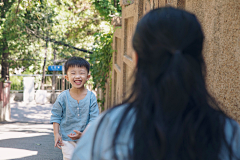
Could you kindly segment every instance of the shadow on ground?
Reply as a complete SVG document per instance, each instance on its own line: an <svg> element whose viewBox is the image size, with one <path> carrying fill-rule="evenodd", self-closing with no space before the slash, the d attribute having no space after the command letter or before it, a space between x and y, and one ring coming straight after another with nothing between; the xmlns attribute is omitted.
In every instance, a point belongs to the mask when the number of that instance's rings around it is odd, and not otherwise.
<svg viewBox="0 0 240 160"><path fill-rule="evenodd" d="M29 104L18 102L14 103L11 103L11 121L0 122L0 160L62 160L62 154L60 149L54 147L54 138L53 133L52 124L49 124L51 113L51 109L52 105L50 104L45 105Z"/></svg>
<svg viewBox="0 0 240 160"><path fill-rule="evenodd" d="M57 149L59 148L54 148L54 142L52 130L52 125L48 124L23 123L15 122L16 123L12 122L11 123L3 122L5 123L0 123L0 150L1 154L0 159L6 159L4 160L10 159L21 160L19 159L28 160L61 160L62 158L61 150Z"/></svg>
<svg viewBox="0 0 240 160"><path fill-rule="evenodd" d="M24 150L29 151L25 153L25 155L16 155L14 156L8 154L10 153L5 153L8 155L4 155L4 153L1 153L1 157L3 157L17 159L35 160L39 159L46 160L44 159L48 160L52 159L53 160L61 160L63 155L59 154L59 149L55 148L54 147L53 139L49 135L31 137L17 138L12 139L8 139L0 141L0 147L7 148L9 149L9 152L11 152L11 149L19 149L19 152L22 152ZM49 145L49 141L53 142ZM37 155L32 155L31 157L31 154L35 154ZM23 156L28 156L26 157L21 157Z"/></svg>
<svg viewBox="0 0 240 160"><path fill-rule="evenodd" d="M52 105L50 104L43 105L35 104L28 104L16 102L17 103L11 103L11 121L31 122L40 123L49 123L50 119Z"/></svg>

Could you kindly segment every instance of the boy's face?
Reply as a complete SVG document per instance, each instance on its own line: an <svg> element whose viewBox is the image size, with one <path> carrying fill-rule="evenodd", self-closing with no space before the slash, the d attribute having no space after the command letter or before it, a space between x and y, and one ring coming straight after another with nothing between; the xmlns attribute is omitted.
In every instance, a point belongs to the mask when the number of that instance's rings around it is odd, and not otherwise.
<svg viewBox="0 0 240 160"><path fill-rule="evenodd" d="M89 75L87 70L86 67L79 67L75 66L73 67L69 67L67 71L67 75L65 76L66 80L70 82L71 83L73 88L77 88L77 89L85 87L84 86L84 85L90 77L90 75Z"/></svg>

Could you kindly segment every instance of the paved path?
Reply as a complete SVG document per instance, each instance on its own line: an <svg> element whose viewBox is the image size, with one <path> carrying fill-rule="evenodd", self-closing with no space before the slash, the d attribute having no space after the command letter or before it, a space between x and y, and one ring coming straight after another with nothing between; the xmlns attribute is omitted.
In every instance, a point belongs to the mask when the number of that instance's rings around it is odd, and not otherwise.
<svg viewBox="0 0 240 160"><path fill-rule="evenodd" d="M60 149L54 147L54 142L52 126L49 122L51 113L50 112L51 108L51 104L39 105L32 103L14 102L16 103L11 103L11 121L5 122L0 122L0 160L62 160L62 154Z"/></svg>

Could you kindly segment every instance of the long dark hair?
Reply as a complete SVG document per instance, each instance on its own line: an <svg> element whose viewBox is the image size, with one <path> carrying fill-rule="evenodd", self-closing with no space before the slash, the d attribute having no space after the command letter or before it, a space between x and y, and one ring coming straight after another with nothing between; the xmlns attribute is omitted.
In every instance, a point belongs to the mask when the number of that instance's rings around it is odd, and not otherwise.
<svg viewBox="0 0 240 160"><path fill-rule="evenodd" d="M121 118L112 142L115 159L119 159L116 152L116 141L124 127L128 125L125 120L130 110L134 110L136 120L132 128L133 142L133 150L129 152L128 158L136 160L204 160L202 159L216 160L220 159L221 147L226 146L228 150L230 160L233 155L231 146L227 143L225 135L225 121L227 117L220 109L214 99L209 94L206 88L205 79L206 69L202 53L204 36L200 25L197 19L194 15L182 10L167 7L153 10L144 16L138 23L133 39L133 47L138 56L138 61L134 76L135 80L132 88L132 92L128 98L124 103L129 104ZM106 115L115 109L116 107L109 111Z"/></svg>

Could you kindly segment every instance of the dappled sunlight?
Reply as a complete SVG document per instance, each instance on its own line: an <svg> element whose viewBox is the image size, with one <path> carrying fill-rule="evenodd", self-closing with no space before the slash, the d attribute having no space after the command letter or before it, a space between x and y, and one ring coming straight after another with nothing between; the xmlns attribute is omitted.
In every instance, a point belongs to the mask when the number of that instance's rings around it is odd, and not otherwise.
<svg viewBox="0 0 240 160"><path fill-rule="evenodd" d="M51 113L52 104L48 104L42 105L34 103L36 102L27 103L21 102L17 102L15 103L11 103L11 121L29 122L46 123L50 123L50 119Z"/></svg>
<svg viewBox="0 0 240 160"><path fill-rule="evenodd" d="M16 132L9 132L3 133L5 132L0 132L0 140L9 139L19 138L34 137L39 136L48 135L50 134L44 133L26 133L22 132L24 133L18 133L20 134L16 135Z"/></svg>
<svg viewBox="0 0 240 160"><path fill-rule="evenodd" d="M62 153L58 148L54 148L54 140L52 124L49 124L50 120L52 104L39 105L34 102L27 103L21 102L15 102L11 104L11 121L0 122L0 160L2 159L6 160L11 159L24 159L28 160L41 159L62 159Z"/></svg>
<svg viewBox="0 0 240 160"><path fill-rule="evenodd" d="M39 136L50 135L48 134L52 133L52 125L48 124L39 124L37 125L33 123L15 123L11 124L1 124L0 127L0 140L8 139L19 138L34 137ZM19 124L22 127L20 128L19 129ZM17 135L16 133L17 131Z"/></svg>
<svg viewBox="0 0 240 160"><path fill-rule="evenodd" d="M38 151L34 151L22 149L8 148L4 148L0 147L1 159L7 160L14 159L22 158L36 155L38 154Z"/></svg>
<svg viewBox="0 0 240 160"><path fill-rule="evenodd" d="M22 158L31 160L34 159L39 159L39 157L41 157L40 159L48 159L50 155L50 158L51 156L53 160L55 156L56 159L61 159L62 153L61 155L61 150L57 149L59 148L54 148L54 139L52 125L50 124L44 124L27 122L1 122L0 125L0 160L3 159L5 160L10 159L22 159Z"/></svg>

